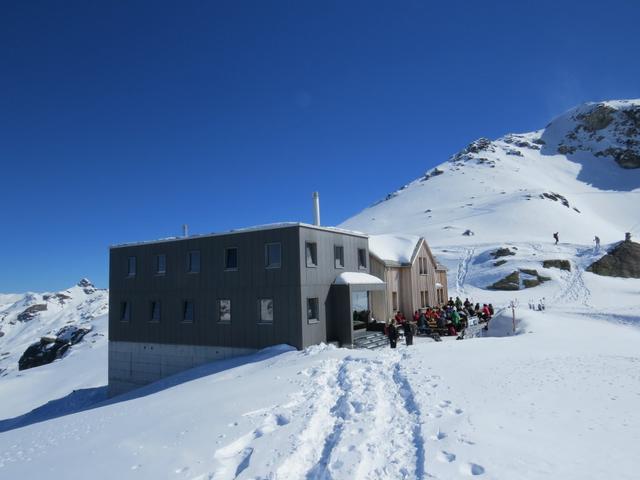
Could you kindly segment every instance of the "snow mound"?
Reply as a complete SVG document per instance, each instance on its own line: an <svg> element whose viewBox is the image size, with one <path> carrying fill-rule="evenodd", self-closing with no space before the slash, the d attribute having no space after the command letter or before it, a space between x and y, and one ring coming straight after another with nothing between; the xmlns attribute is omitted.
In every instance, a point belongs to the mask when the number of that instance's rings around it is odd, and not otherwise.
<svg viewBox="0 0 640 480"><path fill-rule="evenodd" d="M355 284L360 285L385 284L382 280L372 275L362 272L344 272L339 274L334 281L334 284L341 285Z"/></svg>
<svg viewBox="0 0 640 480"><path fill-rule="evenodd" d="M414 235L390 234L383 234L381 235L371 235L369 238L369 248L370 252L380 259L388 262L392 262L402 264L407 264L411 262L411 258L421 237Z"/></svg>

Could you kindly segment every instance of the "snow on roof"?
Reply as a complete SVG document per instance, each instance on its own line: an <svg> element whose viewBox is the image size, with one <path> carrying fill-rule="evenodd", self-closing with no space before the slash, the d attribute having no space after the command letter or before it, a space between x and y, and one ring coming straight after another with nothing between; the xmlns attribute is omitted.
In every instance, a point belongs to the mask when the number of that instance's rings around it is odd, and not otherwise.
<svg viewBox="0 0 640 480"><path fill-rule="evenodd" d="M339 275L335 278L334 284L342 285L357 284L384 284L384 282L379 278L369 274L361 272L344 272Z"/></svg>
<svg viewBox="0 0 640 480"><path fill-rule="evenodd" d="M417 246L421 239L421 237L414 235L388 234L382 234L380 235L373 235L369 237L369 249L371 253L382 260L389 262L396 262L402 264L406 264L411 262L413 254Z"/></svg>
<svg viewBox="0 0 640 480"><path fill-rule="evenodd" d="M367 234L359 231L345 229L337 227L319 226L298 222L280 222L236 229L222 232L202 234L191 234L185 237L183 236L169 237L158 239L145 241L129 242L111 245L110 248L116 248L167 242L173 241L186 240L198 238L203 238L234 234L264 230L270 230L283 228L298 227L308 228L363 237L367 237Z"/></svg>

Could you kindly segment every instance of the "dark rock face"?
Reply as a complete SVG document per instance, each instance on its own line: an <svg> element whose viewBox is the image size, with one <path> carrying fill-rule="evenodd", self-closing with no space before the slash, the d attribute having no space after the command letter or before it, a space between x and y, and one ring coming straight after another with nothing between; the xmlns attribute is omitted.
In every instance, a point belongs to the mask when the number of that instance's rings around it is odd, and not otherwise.
<svg viewBox="0 0 640 480"><path fill-rule="evenodd" d="M589 132L594 132L608 127L613 121L616 110L606 105L602 104L598 105L588 113L580 114L576 117L581 123L584 129Z"/></svg>
<svg viewBox="0 0 640 480"><path fill-rule="evenodd" d="M557 152L564 155L570 156L579 151L588 151L599 157L610 157L621 167L627 169L640 168L640 106L632 104L615 107L601 103L592 105L571 117L576 121L576 127L566 133L563 138L557 146Z"/></svg>
<svg viewBox="0 0 640 480"><path fill-rule="evenodd" d="M436 168L431 171L432 172L425 173L421 181L422 182L429 180L429 179L442 174L444 173L444 171L437 168Z"/></svg>
<svg viewBox="0 0 640 480"><path fill-rule="evenodd" d="M608 149L595 153L595 156L601 157L604 156L610 156L623 168L629 169L640 168L640 154L630 149L614 148L608 148Z"/></svg>
<svg viewBox="0 0 640 480"><path fill-rule="evenodd" d="M588 267L587 270L598 275L627 278L640 278L640 244L630 241L625 241L620 243L615 247L606 255Z"/></svg>
<svg viewBox="0 0 640 480"><path fill-rule="evenodd" d="M515 255L515 252L511 251L509 248L505 247L506 248L500 248L493 252L491 252L491 256L495 259L500 257L509 256Z"/></svg>
<svg viewBox="0 0 640 480"><path fill-rule="evenodd" d="M511 291L520 290L520 276L518 271L515 271L510 274L504 278L486 288L490 290L494 290Z"/></svg>
<svg viewBox="0 0 640 480"><path fill-rule="evenodd" d="M492 265L497 267L502 265L508 262L506 261L508 260L501 259L503 260L499 260L493 263L494 264Z"/></svg>
<svg viewBox="0 0 640 480"><path fill-rule="evenodd" d="M546 268L557 268L562 270L571 271L571 265L569 261L567 260L544 260L543 263L543 267Z"/></svg>
<svg viewBox="0 0 640 480"><path fill-rule="evenodd" d="M478 160L477 154L488 152L495 152L496 150L494 144L489 139L482 137L471 143L461 151L449 158L449 162L459 166L464 163L473 160ZM482 162L477 163L485 163L491 166L495 163L494 162L482 157Z"/></svg>
<svg viewBox="0 0 640 480"><path fill-rule="evenodd" d="M569 201L563 195L553 192L545 192L541 194L540 193L540 198L545 199L545 198L551 200L556 201L560 201L565 207L569 208L570 206Z"/></svg>
<svg viewBox="0 0 640 480"><path fill-rule="evenodd" d="M36 304L30 306L17 316L17 320L22 322L26 322L31 320L37 316L39 312L47 310L47 304Z"/></svg>
<svg viewBox="0 0 640 480"><path fill-rule="evenodd" d="M58 331L55 337L42 337L38 342L34 343L28 347L18 361L19 370L23 370L48 364L63 356L73 344L80 342L83 338L92 329L68 325Z"/></svg>
<svg viewBox="0 0 640 480"><path fill-rule="evenodd" d="M72 298L71 296L61 293L58 293L50 295L45 295L43 296L43 300L48 301L56 301L62 305L68 300Z"/></svg>
<svg viewBox="0 0 640 480"><path fill-rule="evenodd" d="M487 289L492 290L513 291L520 290L520 281L521 273L534 278L526 278L522 280L523 288L531 288L539 285L546 281L550 280L551 278L540 275L535 269L520 269L519 271L515 271L504 278L487 287Z"/></svg>

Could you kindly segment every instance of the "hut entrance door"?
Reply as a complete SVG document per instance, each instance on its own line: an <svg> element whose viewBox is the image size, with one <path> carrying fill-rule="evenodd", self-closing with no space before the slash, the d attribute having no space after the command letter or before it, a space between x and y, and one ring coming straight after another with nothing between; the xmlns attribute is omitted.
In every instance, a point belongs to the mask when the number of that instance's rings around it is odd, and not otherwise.
<svg viewBox="0 0 640 480"><path fill-rule="evenodd" d="M353 330L366 329L370 319L370 314L369 291L353 291L351 301L353 312Z"/></svg>

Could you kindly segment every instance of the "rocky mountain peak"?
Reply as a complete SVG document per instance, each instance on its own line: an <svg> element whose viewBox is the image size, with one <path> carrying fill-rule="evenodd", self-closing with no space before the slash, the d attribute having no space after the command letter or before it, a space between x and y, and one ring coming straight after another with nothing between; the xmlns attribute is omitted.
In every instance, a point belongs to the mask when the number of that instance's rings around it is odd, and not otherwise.
<svg viewBox="0 0 640 480"><path fill-rule="evenodd" d="M549 147L545 153L550 153L554 151L569 157L578 155L582 152L588 152L597 157L610 157L621 167L627 169L640 168L640 100L621 100L586 104L578 107L557 118L548 125L542 137L548 143Z"/></svg>
<svg viewBox="0 0 640 480"><path fill-rule="evenodd" d="M93 287L95 288L93 284L90 280L86 278L82 278L77 284L77 286L85 288L89 287Z"/></svg>

